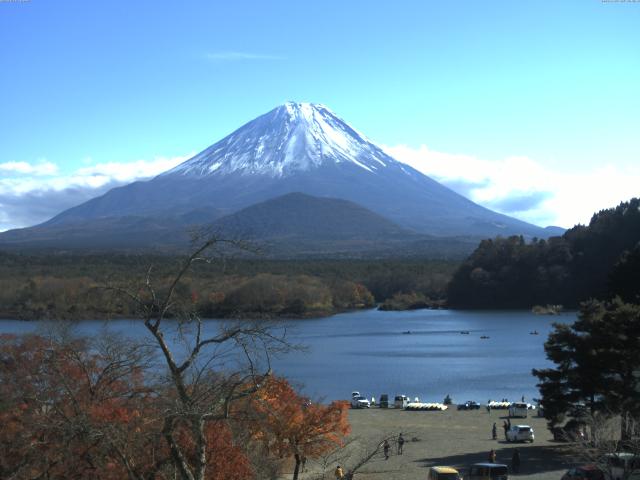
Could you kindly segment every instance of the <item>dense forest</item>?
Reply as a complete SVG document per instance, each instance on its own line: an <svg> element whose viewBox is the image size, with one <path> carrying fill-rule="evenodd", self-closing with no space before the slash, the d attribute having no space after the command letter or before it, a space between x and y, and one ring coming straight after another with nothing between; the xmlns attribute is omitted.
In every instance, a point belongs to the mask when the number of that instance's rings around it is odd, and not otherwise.
<svg viewBox="0 0 640 480"><path fill-rule="evenodd" d="M562 237L553 237L547 240L533 239L530 243L517 236L482 241L478 247L454 274L447 290L447 299L450 306L465 308L529 308L538 304L560 304L572 308L577 307L580 302L592 298L608 299L618 295L627 302L637 302L640 289L640 199L635 198L616 207L595 213L588 226L579 225L569 230Z"/></svg>
<svg viewBox="0 0 640 480"><path fill-rule="evenodd" d="M268 317L279 316L302 317L326 315L346 310L372 307L378 303L384 309L439 307L445 304L455 308L530 308L535 305L560 304L572 309L588 298L608 299L617 295L627 302L637 302L640 291L640 199L633 199L614 208L595 213L588 226L578 225L559 237L527 241L520 236L484 240L462 265L452 261L417 259L324 259L294 260L223 258L195 264L180 286L179 299L205 317ZM0 253L0 317L26 319L60 319L124 317L136 315L135 306L113 293L109 287L139 284L148 276L159 285L166 284L181 260L179 256L118 254L28 254Z"/></svg>
<svg viewBox="0 0 640 480"><path fill-rule="evenodd" d="M229 258L195 264L180 286L178 293L181 301L187 303L204 317L262 317L281 316L302 317L324 315L352 309L372 307L389 299L396 299L387 308L405 308L398 299L420 299L422 306L443 301L446 286L457 264L452 262L428 260L283 260ZM114 294L108 287L139 284L149 275L159 285L166 284L181 261L180 257L112 254L79 255L75 254L41 255L25 255L0 253L0 316L5 318L46 319L107 318L113 316L135 316L135 305Z"/></svg>

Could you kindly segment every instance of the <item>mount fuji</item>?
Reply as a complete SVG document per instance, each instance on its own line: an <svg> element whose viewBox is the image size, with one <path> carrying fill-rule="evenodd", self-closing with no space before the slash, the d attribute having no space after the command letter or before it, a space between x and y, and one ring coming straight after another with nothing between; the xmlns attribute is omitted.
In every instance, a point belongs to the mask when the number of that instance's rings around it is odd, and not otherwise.
<svg viewBox="0 0 640 480"><path fill-rule="evenodd" d="M478 205L387 154L378 146L323 105L288 102L253 120L180 165L148 181L140 181L110 190L105 194L63 212L41 225L0 234L0 244L75 245L89 244L98 235L104 244L111 234L120 237L119 247L136 238L140 246L175 242L187 225L228 224L224 218L233 214L235 221L241 221L243 209L282 196L295 204L296 192L323 200L343 200L373 214L365 216L373 222L375 218L394 225L396 233L437 237L461 236L474 238L518 234L543 238L556 233L495 212ZM347 211L356 216L355 209L337 208L335 202L325 206L334 216ZM260 208L262 223L268 221L271 209ZM323 215L324 228L332 230L331 215ZM287 215L280 202L276 215Z"/></svg>

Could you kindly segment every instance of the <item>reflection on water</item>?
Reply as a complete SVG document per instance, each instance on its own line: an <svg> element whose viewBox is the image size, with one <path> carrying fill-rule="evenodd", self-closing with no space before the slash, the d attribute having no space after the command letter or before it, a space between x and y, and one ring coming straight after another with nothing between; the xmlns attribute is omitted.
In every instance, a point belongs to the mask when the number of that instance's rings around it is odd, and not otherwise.
<svg viewBox="0 0 640 480"><path fill-rule="evenodd" d="M551 317L516 311L473 311L423 310L407 312L387 312L368 310L319 319L279 322L287 330L290 341L308 347L301 351L294 351L273 360L275 374L287 376L310 396L329 400L350 397L351 390L358 390L369 397L387 393L391 395L402 394L428 401L442 401L448 393L456 402L471 400L485 402L489 399L519 399L523 394L529 402L538 395L531 369L549 366L542 347L554 322L571 322L576 318L574 313ZM144 338L147 334L139 321L117 320L108 323L91 321L77 322L74 327L79 334L97 336L107 329L135 338ZM47 329L46 324L12 321L0 321L0 332L20 333ZM207 329L214 330L219 321L208 321ZM535 329L540 335L529 335Z"/></svg>

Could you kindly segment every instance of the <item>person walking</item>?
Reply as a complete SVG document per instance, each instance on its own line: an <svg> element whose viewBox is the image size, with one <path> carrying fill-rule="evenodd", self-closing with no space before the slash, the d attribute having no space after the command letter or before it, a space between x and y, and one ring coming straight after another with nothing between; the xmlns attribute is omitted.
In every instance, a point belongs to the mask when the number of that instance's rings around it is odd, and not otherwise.
<svg viewBox="0 0 640 480"><path fill-rule="evenodd" d="M383 444L383 450L385 458L385 460L387 460L389 459L389 455L390 445L388 441L389 440L385 440Z"/></svg>
<svg viewBox="0 0 640 480"><path fill-rule="evenodd" d="M492 428L492 439L495 440L497 439L497 427L495 422L494 421Z"/></svg>
<svg viewBox="0 0 640 480"><path fill-rule="evenodd" d="M512 472L515 473L519 473L520 469L521 462L519 450L520 449L516 448L513 453L511 463Z"/></svg>
<svg viewBox="0 0 640 480"><path fill-rule="evenodd" d="M342 468L338 465L335 470L335 476L336 480L343 480L344 478L344 473Z"/></svg>
<svg viewBox="0 0 640 480"><path fill-rule="evenodd" d="M494 449L491 449L490 453L489 451L488 459L489 463L495 463L496 461L496 453Z"/></svg>
<svg viewBox="0 0 640 480"><path fill-rule="evenodd" d="M398 455L402 455L403 453L403 446L405 442L405 441L401 432L397 440L397 449Z"/></svg>

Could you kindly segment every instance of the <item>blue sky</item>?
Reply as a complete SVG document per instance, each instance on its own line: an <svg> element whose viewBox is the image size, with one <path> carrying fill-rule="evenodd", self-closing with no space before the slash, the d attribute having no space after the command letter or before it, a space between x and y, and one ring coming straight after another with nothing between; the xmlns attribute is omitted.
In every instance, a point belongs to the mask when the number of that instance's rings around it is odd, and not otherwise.
<svg viewBox="0 0 640 480"><path fill-rule="evenodd" d="M539 224L558 223L564 226L587 221L591 213L640 193L640 75L640 3L601 1L364 1L104 2L31 0L0 3L0 230L38 222L113 185L150 175L208 146L256 116L288 100L323 103L375 141L388 147L395 155L485 205ZM603 192L595 198L592 190L600 185Z"/></svg>

